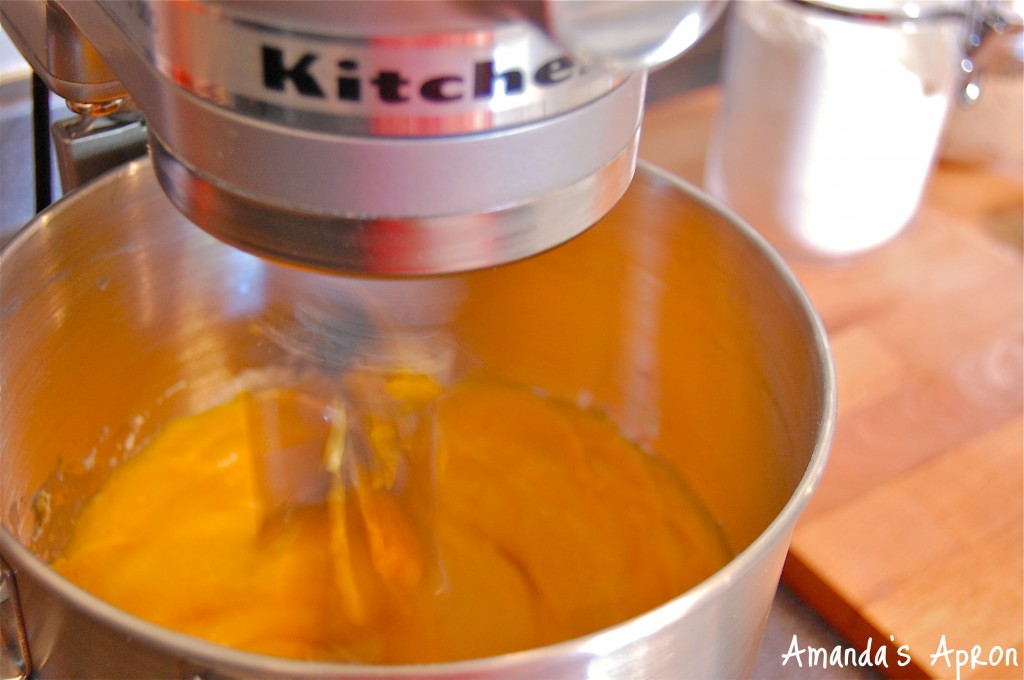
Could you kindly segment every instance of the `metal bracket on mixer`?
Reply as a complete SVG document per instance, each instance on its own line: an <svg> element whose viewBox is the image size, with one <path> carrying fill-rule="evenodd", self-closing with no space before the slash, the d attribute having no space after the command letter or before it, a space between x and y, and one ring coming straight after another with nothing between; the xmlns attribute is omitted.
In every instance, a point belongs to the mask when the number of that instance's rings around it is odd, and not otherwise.
<svg viewBox="0 0 1024 680"><path fill-rule="evenodd" d="M21 614L14 577L14 572L2 558L0 558L0 646L0 676L5 680L24 680L30 677L32 670L27 634Z"/></svg>
<svg viewBox="0 0 1024 680"><path fill-rule="evenodd" d="M87 115L59 121L52 126L55 153L63 191L68 192L118 165L147 154L147 128L141 113L130 111L115 113L111 115Z"/></svg>

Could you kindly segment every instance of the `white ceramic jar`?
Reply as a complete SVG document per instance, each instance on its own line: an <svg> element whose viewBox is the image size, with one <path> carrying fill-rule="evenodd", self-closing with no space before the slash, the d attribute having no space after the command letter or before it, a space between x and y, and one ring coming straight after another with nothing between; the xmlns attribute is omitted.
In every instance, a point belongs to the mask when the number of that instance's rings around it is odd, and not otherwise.
<svg viewBox="0 0 1024 680"><path fill-rule="evenodd" d="M921 6L894 0L880 0L871 6L855 1L826 3L785 1L736 3L728 26L723 77L724 99L710 142L705 187L760 230L787 256L814 259L844 257L864 252L891 240L907 226L915 214L928 179L958 77L963 23L952 4L929 3Z"/></svg>

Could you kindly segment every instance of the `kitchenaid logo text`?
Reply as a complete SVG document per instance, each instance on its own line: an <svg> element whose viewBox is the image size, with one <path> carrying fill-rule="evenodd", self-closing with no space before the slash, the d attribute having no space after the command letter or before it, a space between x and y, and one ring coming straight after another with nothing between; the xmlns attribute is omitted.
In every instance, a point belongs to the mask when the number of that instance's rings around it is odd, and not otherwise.
<svg viewBox="0 0 1024 680"><path fill-rule="evenodd" d="M507 96L522 94L530 83L543 88L564 82L579 72L569 57L560 56L543 63L531 72L515 67L498 72L494 60L484 60L473 63L470 74L444 73L415 79L399 70L382 69L370 74L362 74L360 61L353 59L340 59L335 62L336 75L330 82L323 77L322 56L314 52L307 52L288 58L282 49L264 44L262 48L262 85L268 90L281 93L293 92L305 97L321 100L335 99L340 101L358 103L372 98L390 104L398 104L415 99L435 103L491 99L501 93Z"/></svg>

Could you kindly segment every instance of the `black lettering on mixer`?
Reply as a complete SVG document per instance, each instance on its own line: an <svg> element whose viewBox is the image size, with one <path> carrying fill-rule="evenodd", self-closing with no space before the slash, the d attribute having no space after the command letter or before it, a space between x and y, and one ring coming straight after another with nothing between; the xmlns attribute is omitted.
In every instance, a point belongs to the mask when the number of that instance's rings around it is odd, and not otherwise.
<svg viewBox="0 0 1024 680"><path fill-rule="evenodd" d="M537 69L534 75L535 82L541 85L552 85L563 81L571 77L574 71L574 63L567 57L560 57L547 62Z"/></svg>
<svg viewBox="0 0 1024 680"><path fill-rule="evenodd" d="M399 72L391 71L381 71L377 77L370 82L378 88L380 100L384 102L392 103L408 101L408 97L402 94L402 90L403 86L408 85L409 81L403 78Z"/></svg>
<svg viewBox="0 0 1024 680"><path fill-rule="evenodd" d="M291 81L300 94L321 98L325 96L314 77L309 72L309 68L318 57L314 54L305 54L289 68L285 66L283 51L272 47L262 46L263 82L265 88L284 92L286 88L286 82Z"/></svg>
<svg viewBox="0 0 1024 680"><path fill-rule="evenodd" d="M461 99L464 95L461 88L453 87L454 84L462 85L463 79L456 76L446 76L431 79L424 82L420 89L420 93L426 100L435 102L454 101Z"/></svg>
<svg viewBox="0 0 1024 680"><path fill-rule="evenodd" d="M523 72L516 70L510 70L500 73L495 73L495 65L493 61L475 63L474 86L474 98L488 98L494 95L494 85L496 81L503 81L505 94L516 94L522 92L524 77Z"/></svg>
<svg viewBox="0 0 1024 680"><path fill-rule="evenodd" d="M340 100L358 102L361 98L361 85L359 79L355 77L347 77L343 76L338 78L338 84L337 93ZM358 70L358 62L351 60L343 60L338 63L339 68L343 71L348 72L354 72Z"/></svg>
<svg viewBox="0 0 1024 680"><path fill-rule="evenodd" d="M416 95L425 102L442 103L493 98L498 95L512 96L524 93L528 79L538 87L549 87L564 82L580 72L570 58L562 56L546 61L530 73L516 68L498 71L493 60L474 62L470 76L453 73L434 75L414 84L406 74L394 69L382 69L371 75L360 75L361 63L355 59L345 58L335 62L338 72L333 92L339 101L358 103L363 101L368 92L375 92L377 101L390 104L407 102ZM287 60L283 49L264 44L261 47L263 88L281 93L289 93L320 99L329 98L321 79L325 76L322 67L313 70L321 58L316 52L308 51Z"/></svg>

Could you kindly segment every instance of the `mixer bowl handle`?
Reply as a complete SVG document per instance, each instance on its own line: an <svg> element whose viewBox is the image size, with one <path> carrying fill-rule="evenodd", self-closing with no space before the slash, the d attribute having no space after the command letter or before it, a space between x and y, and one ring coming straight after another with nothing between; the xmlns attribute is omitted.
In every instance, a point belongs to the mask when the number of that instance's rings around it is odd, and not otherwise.
<svg viewBox="0 0 1024 680"><path fill-rule="evenodd" d="M31 676L32 666L29 649L27 632L25 628L18 597L14 571L0 556L0 672L5 680L26 680Z"/></svg>

